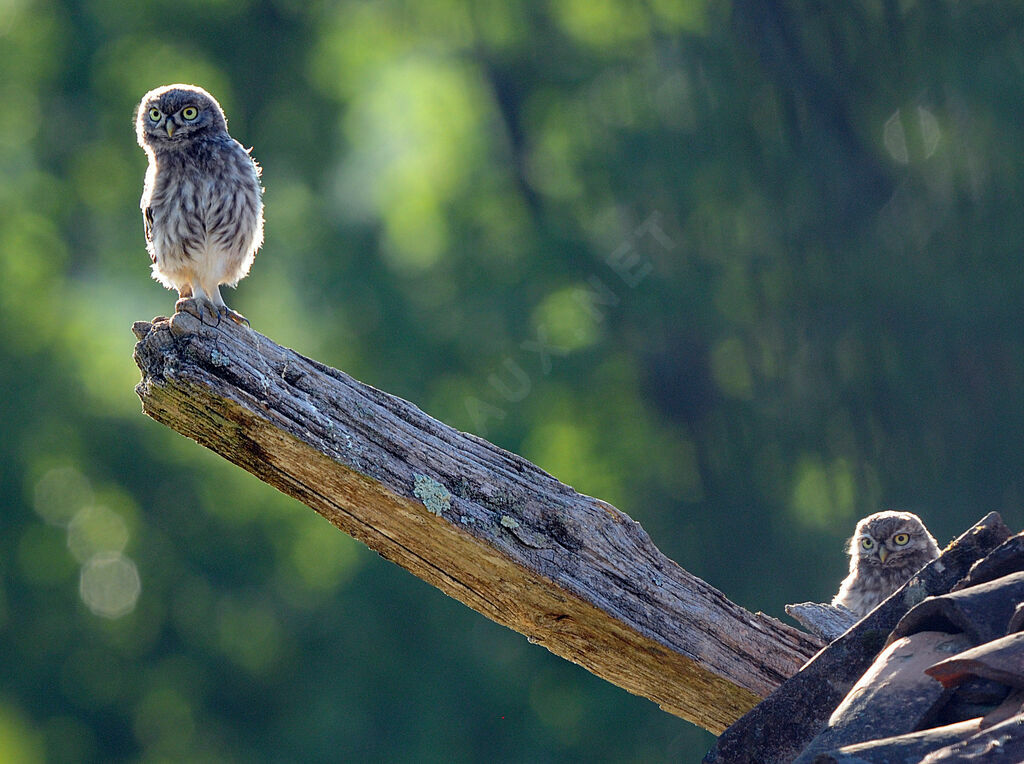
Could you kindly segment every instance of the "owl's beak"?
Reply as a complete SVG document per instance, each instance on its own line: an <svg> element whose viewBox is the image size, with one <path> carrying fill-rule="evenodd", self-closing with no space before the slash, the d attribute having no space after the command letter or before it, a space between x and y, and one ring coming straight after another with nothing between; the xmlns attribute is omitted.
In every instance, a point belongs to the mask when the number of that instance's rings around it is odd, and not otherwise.
<svg viewBox="0 0 1024 764"><path fill-rule="evenodd" d="M168 138L172 138L175 127L173 122L169 118L165 123L165 128Z"/></svg>
<svg viewBox="0 0 1024 764"><path fill-rule="evenodd" d="M890 553L889 550L884 547L881 547L878 552L879 557L882 563L884 564L886 560Z"/></svg>

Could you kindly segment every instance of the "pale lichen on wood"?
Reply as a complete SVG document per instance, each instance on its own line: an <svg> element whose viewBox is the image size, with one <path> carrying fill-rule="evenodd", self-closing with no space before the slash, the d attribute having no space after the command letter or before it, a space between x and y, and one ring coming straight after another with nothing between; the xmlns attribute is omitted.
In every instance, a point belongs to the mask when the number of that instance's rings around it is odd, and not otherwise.
<svg viewBox="0 0 1024 764"><path fill-rule="evenodd" d="M444 512L451 509L451 495L446 488L437 481L425 475L415 474L413 494L422 501L427 509L433 514L440 515Z"/></svg>
<svg viewBox="0 0 1024 764"><path fill-rule="evenodd" d="M375 389L229 321L213 328L180 311L169 320L136 323L136 359L143 376L137 388L145 413L216 452L307 505L374 550L481 613L633 693L648 697L666 710L718 733L769 693L821 647L821 641L764 615L749 613L660 553L640 526L608 503L577 493L529 462L473 435L454 430L401 399Z"/></svg>

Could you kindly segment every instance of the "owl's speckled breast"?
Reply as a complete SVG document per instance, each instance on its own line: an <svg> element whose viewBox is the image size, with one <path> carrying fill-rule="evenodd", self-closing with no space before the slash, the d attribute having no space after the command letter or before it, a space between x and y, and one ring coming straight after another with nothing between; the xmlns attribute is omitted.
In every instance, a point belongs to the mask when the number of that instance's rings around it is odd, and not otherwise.
<svg viewBox="0 0 1024 764"><path fill-rule="evenodd" d="M226 140L196 142L182 150L154 152L141 205L150 210L151 228L148 248L154 262L154 276L168 287L179 288L181 283L192 281L192 272L207 274L219 284L233 285L247 273L262 241L262 208L257 170L252 160L239 143L227 136Z"/></svg>

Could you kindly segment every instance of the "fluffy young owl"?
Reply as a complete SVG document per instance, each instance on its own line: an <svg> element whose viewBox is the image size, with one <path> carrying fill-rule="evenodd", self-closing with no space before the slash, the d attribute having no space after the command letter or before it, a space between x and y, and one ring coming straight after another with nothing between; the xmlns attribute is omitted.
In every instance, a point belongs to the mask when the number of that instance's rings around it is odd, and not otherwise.
<svg viewBox="0 0 1024 764"><path fill-rule="evenodd" d="M849 574L842 582L838 592L831 604L844 606L859 616L864 616L906 582L927 563L939 556L939 548L919 517L912 513L889 510L876 513L860 520L847 548L850 556Z"/></svg>
<svg viewBox="0 0 1024 764"><path fill-rule="evenodd" d="M136 114L136 132L139 145L146 151L149 161L141 203L153 277L163 285L177 290L181 299L196 298L201 316L208 314L213 318L229 317L238 322L248 322L242 315L228 308L221 297L219 285L235 286L248 272L263 240L263 207L261 198L260 169L244 148L228 134L225 115L217 101L206 91L194 85L175 84L153 89L142 98Z"/></svg>

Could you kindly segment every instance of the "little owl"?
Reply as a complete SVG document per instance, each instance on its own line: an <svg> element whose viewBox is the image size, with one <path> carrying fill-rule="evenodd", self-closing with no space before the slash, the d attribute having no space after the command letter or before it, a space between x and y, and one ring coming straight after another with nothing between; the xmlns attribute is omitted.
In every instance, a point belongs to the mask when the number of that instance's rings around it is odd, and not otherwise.
<svg viewBox="0 0 1024 764"><path fill-rule="evenodd" d="M906 582L927 563L939 556L939 547L918 516L910 512L882 511L859 520L853 537L849 541L848 552L850 556L849 573L841 584L839 591L833 599L832 604L844 606L862 618Z"/></svg>
<svg viewBox="0 0 1024 764"><path fill-rule="evenodd" d="M229 317L237 322L248 322L242 315L228 308L220 294L220 284L234 285L247 274L263 239L263 215L259 167L246 150L228 134L225 115L217 101L201 87L176 83L155 89L143 96L136 114L136 136L149 161L141 203L153 277L160 283L179 292L178 309L184 299L195 298L201 317L206 314L214 318Z"/></svg>

